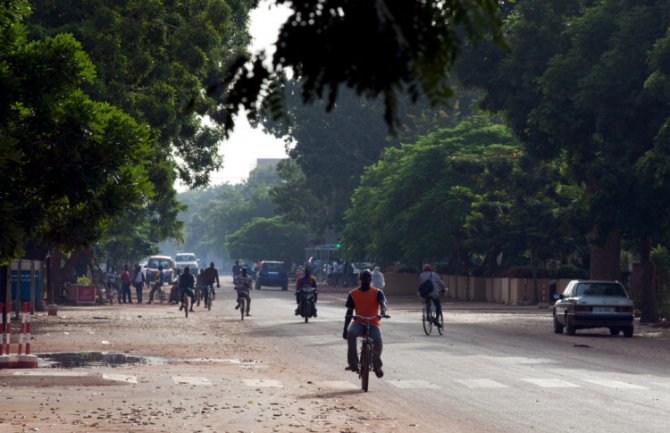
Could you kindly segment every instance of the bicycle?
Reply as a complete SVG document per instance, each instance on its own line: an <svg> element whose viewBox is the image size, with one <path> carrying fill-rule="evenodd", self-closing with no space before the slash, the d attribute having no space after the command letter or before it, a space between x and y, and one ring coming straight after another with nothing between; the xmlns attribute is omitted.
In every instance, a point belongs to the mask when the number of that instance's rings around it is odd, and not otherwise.
<svg viewBox="0 0 670 433"><path fill-rule="evenodd" d="M183 308L185 313L185 317L188 318L189 310L191 308L190 301L190 296L186 293L185 289L181 297L181 305L180 309Z"/></svg>
<svg viewBox="0 0 670 433"><path fill-rule="evenodd" d="M194 290L195 298L196 302L196 306L200 306L200 302L203 297L203 289L200 285L196 285L195 289Z"/></svg>
<svg viewBox="0 0 670 433"><path fill-rule="evenodd" d="M362 320L361 324L365 325L365 333L360 338L362 338L358 364L359 377L361 380L361 387L364 392L368 392L369 378L370 371L374 369L373 364L373 352L374 348L373 341L370 335L370 321L383 318L391 318L387 315L382 315L367 317L356 315L352 317Z"/></svg>
<svg viewBox="0 0 670 433"><path fill-rule="evenodd" d="M442 311L438 318L433 308L433 300L429 298L424 300L424 307L422 311L422 318L423 328L426 335L431 335L433 327L436 321L441 325L439 326L434 326L437 328L439 335L443 335L444 329L443 320L443 316Z"/></svg>
<svg viewBox="0 0 670 433"><path fill-rule="evenodd" d="M205 298L205 307L206 307L208 311L210 311L212 306L214 296L213 293L213 289L212 285L207 285L206 289L204 290L207 290L207 294Z"/></svg>
<svg viewBox="0 0 670 433"><path fill-rule="evenodd" d="M241 320L243 321L244 319L246 307L246 298L243 296L239 296L239 294L238 293L237 303L238 301L239 308L241 315Z"/></svg>

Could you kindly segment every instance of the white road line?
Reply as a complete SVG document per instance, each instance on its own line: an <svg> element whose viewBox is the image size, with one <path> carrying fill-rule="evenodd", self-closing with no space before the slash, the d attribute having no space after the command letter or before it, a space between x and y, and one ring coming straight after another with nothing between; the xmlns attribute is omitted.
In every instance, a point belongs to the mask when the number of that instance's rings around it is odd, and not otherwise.
<svg viewBox="0 0 670 433"><path fill-rule="evenodd" d="M173 376L172 379L175 384L184 384L204 386L211 386L212 382L208 379L203 377L177 376Z"/></svg>
<svg viewBox="0 0 670 433"><path fill-rule="evenodd" d="M54 377L85 377L89 375L87 372L80 372L58 371L18 371L13 373L14 376L31 376Z"/></svg>
<svg viewBox="0 0 670 433"><path fill-rule="evenodd" d="M398 388L403 389L440 389L440 387L427 381L421 380L386 380L386 382Z"/></svg>
<svg viewBox="0 0 670 433"><path fill-rule="evenodd" d="M341 390L349 390L358 389L359 385L352 384L351 382L343 381L325 381L323 382L317 382L316 385L325 388Z"/></svg>
<svg viewBox="0 0 670 433"><path fill-rule="evenodd" d="M459 379L455 380L469 388L474 389L493 389L508 388L508 386L490 379L483 378L481 379Z"/></svg>
<svg viewBox="0 0 670 433"><path fill-rule="evenodd" d="M134 384L138 384L137 378L136 376L122 375L121 374L103 373L102 376L103 379Z"/></svg>
<svg viewBox="0 0 670 433"><path fill-rule="evenodd" d="M281 381L275 380L253 379L245 379L244 382L247 386L251 387L270 388L283 388Z"/></svg>
<svg viewBox="0 0 670 433"><path fill-rule="evenodd" d="M580 386L576 384L559 379L553 378L546 379L534 378L526 378L522 380L536 385L543 388L579 388Z"/></svg>
<svg viewBox="0 0 670 433"><path fill-rule="evenodd" d="M608 388L617 389L640 390L646 390L650 388L642 386L620 381L615 380L603 379L584 379L584 381L597 385L603 386Z"/></svg>

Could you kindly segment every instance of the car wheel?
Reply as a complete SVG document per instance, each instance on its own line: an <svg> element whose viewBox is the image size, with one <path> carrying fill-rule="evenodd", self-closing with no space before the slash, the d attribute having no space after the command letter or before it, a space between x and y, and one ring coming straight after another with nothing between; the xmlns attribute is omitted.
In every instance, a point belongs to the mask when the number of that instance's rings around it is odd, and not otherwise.
<svg viewBox="0 0 670 433"><path fill-rule="evenodd" d="M554 332L557 334L562 334L564 326L560 323L555 315L554 316Z"/></svg>
<svg viewBox="0 0 670 433"><path fill-rule="evenodd" d="M572 319L567 315L565 316L565 320L566 334L569 335L575 335L576 331L576 329L572 322Z"/></svg>
<svg viewBox="0 0 670 433"><path fill-rule="evenodd" d="M619 328L611 327L613 328L609 328L610 334L610 335L615 336L617 336L619 334L620 330Z"/></svg>
<svg viewBox="0 0 670 433"><path fill-rule="evenodd" d="M623 332L624 336L625 337L629 338L633 336L633 327L631 326L629 327L627 327L623 328Z"/></svg>

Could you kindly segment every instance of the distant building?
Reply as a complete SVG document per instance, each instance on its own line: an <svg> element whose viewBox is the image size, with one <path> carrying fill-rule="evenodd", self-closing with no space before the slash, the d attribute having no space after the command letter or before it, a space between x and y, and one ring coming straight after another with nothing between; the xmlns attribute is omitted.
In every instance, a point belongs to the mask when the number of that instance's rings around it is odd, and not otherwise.
<svg viewBox="0 0 670 433"><path fill-rule="evenodd" d="M275 166L281 161L286 158L257 158L256 167L262 167Z"/></svg>

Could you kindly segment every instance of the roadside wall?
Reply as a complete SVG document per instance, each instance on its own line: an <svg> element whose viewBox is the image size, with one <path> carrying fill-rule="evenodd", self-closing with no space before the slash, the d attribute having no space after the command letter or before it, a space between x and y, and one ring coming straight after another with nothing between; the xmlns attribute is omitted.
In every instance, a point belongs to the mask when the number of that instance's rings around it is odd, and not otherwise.
<svg viewBox="0 0 670 433"><path fill-rule="evenodd" d="M448 289L447 298L465 301L499 303L515 305L525 305L542 303L547 304L553 303L550 291L550 280L540 278L536 280L521 278L500 278L474 277L440 274L440 278L444 281ZM415 295L418 287L417 275L406 273L384 273L386 285L384 291L388 296L399 295ZM570 280L556 280L556 292L561 294Z"/></svg>

